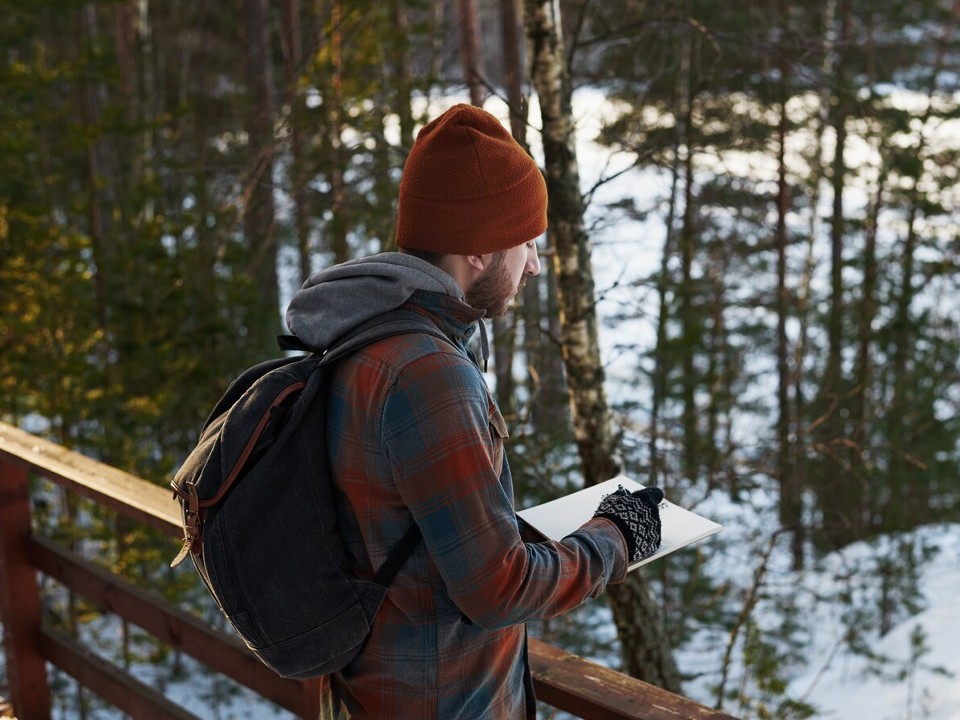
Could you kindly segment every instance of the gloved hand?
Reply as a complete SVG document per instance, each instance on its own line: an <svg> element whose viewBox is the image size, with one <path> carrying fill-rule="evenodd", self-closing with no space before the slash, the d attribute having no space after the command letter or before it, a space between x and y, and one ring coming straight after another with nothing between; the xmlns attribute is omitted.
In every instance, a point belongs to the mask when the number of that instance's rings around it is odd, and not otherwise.
<svg viewBox="0 0 960 720"><path fill-rule="evenodd" d="M628 546L628 557L631 564L650 556L659 549L661 542L661 522L658 507L663 498L663 493L659 488L651 487L628 493L621 484L618 490L602 498L594 517L602 517L612 520L622 532Z"/></svg>

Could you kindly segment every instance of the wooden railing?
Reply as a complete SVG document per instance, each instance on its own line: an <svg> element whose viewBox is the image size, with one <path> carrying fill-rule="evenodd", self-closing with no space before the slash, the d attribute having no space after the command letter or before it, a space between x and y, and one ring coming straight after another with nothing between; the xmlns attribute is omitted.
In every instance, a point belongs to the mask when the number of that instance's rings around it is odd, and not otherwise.
<svg viewBox="0 0 960 720"><path fill-rule="evenodd" d="M0 422L0 618L5 630L4 644L12 705L19 720L42 720L51 716L51 700L46 665L49 661L99 697L137 720L196 718L190 712L42 621L38 571L103 609L139 627L179 652L186 654L302 718L316 718L319 711L319 680L294 681L281 678L260 663L235 637L213 629L193 615L146 590L32 532L29 473L37 473L75 493L116 510L120 514L177 539L181 537L180 513L168 490L71 451L9 425ZM571 654L546 643L530 639L530 660L539 701L579 717L600 720L679 720L685 719L734 720L725 714Z"/></svg>

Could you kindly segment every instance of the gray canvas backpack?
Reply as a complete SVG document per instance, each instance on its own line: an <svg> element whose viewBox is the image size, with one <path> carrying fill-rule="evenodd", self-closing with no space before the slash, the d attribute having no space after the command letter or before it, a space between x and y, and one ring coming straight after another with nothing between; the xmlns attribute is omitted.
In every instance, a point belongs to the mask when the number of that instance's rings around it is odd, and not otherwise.
<svg viewBox="0 0 960 720"><path fill-rule="evenodd" d="M422 538L414 523L370 582L352 576L337 527L332 474L326 446L326 392L333 363L377 339L404 333L427 333L449 341L433 323L415 311L396 310L371 320L323 351L305 347L293 336L282 336L281 347L308 350L311 354L274 359L250 368L232 383L205 422L198 443L170 483L183 512L184 545L172 566L190 556L212 597L243 640L263 662L283 677L306 679L342 669L360 652L391 581Z"/></svg>

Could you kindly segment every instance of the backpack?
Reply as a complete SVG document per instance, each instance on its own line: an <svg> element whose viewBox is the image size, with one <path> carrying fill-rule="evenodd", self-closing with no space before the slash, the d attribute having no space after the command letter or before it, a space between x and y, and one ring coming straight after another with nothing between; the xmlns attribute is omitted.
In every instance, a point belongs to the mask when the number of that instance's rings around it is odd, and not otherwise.
<svg viewBox="0 0 960 720"><path fill-rule="evenodd" d="M342 669L360 652L391 581L422 538L415 523L392 551L371 582L351 576L344 546L337 530L335 490L326 444L326 395L331 369L338 359L380 338L403 333L427 333L450 342L431 321L416 312L398 309L366 323L324 351L266 361L245 371L231 384L204 424L199 441L171 482L182 512L184 544L172 567L190 556L206 587L241 638L263 662L284 678L310 678ZM281 347L310 350L291 336L281 336Z"/></svg>

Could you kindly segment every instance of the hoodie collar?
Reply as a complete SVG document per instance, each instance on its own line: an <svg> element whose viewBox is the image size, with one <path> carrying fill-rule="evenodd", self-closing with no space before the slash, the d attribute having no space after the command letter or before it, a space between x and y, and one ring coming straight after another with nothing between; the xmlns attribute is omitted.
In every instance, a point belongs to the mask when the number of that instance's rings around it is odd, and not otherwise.
<svg viewBox="0 0 960 720"><path fill-rule="evenodd" d="M484 371L486 371L489 357L489 344L484 321L485 311L472 307L462 300L442 293L425 290L417 290L412 295L409 303L412 308L425 313L449 337L454 340L475 362L477 360L467 346L478 327L480 335L480 348Z"/></svg>
<svg viewBox="0 0 960 720"><path fill-rule="evenodd" d="M286 314L288 328L308 347L323 349L329 347L348 332L374 317L395 309L411 301L431 315L434 322L473 358L466 346L474 331L473 325L479 325L481 352L485 370L489 351L485 328L482 319L485 313L470 306L464 300L462 290L452 276L439 268L414 256L398 253L383 253L333 266L312 275L292 299Z"/></svg>

